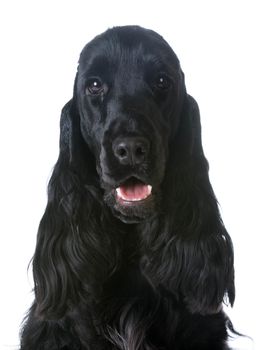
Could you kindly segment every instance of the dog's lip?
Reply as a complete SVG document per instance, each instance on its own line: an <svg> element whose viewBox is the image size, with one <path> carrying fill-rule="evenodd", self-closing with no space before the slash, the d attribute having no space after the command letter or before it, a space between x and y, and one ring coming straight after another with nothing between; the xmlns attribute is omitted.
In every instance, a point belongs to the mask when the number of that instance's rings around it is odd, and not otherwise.
<svg viewBox="0 0 263 350"><path fill-rule="evenodd" d="M120 204L125 205L135 205L143 202L149 198L152 194L152 185L151 185L147 183L146 182L134 177L132 177L127 179L120 184L115 189L115 195L116 199Z"/></svg>

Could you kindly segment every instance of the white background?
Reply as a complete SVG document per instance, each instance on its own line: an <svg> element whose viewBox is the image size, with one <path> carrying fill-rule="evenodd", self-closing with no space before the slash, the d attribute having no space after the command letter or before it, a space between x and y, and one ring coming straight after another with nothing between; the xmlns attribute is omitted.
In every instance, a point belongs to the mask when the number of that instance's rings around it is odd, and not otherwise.
<svg viewBox="0 0 263 350"><path fill-rule="evenodd" d="M262 133L263 103L262 99L263 65L263 12L260 1L203 0L159 1L115 0L71 1L5 1L0 3L0 119L0 155L1 179L0 273L0 350L15 349L18 345L19 325L32 300L32 284L31 269L27 274L27 267L34 250L37 227L46 203L46 187L49 176L58 154L59 122L60 110L71 97L79 53L83 46L97 34L114 25L137 24L156 30L168 41L178 55L185 73L188 92L195 97L201 110L204 149L210 162L210 177L221 206L223 219L233 239L235 252L237 298L234 309L228 311L238 331L250 335L255 343L246 340L234 342L237 349L263 349L262 325L263 299L262 275L263 262L262 239L262 196L262 154L263 150Z"/></svg>

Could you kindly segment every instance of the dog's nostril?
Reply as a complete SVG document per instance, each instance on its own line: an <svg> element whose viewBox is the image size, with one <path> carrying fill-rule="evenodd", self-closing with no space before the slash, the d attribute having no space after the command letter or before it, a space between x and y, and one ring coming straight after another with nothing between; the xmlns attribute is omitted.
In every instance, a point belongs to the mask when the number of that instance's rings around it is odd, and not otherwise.
<svg viewBox="0 0 263 350"><path fill-rule="evenodd" d="M146 152L146 150L142 147L139 146L139 148L138 146L135 152L136 156L141 157L139 156L144 156Z"/></svg>
<svg viewBox="0 0 263 350"><path fill-rule="evenodd" d="M126 148L122 146L119 146L116 151L116 155L120 157L121 158L123 158L127 157L128 153Z"/></svg>

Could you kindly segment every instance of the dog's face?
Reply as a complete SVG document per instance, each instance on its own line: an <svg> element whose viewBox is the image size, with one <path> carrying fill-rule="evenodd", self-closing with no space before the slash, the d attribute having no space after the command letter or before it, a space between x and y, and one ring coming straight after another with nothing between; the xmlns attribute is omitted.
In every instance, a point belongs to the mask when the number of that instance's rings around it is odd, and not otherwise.
<svg viewBox="0 0 263 350"><path fill-rule="evenodd" d="M105 193L104 199L118 218L127 223L139 222L155 214L162 196L161 191L161 186L165 173L169 152L169 146L171 139L175 134L178 126L183 97L185 92L183 78L178 59L167 43L157 33L138 27L116 27L97 37L84 48L81 54L75 88L80 113L81 131L83 138L96 158L97 170L100 177L101 185Z"/></svg>

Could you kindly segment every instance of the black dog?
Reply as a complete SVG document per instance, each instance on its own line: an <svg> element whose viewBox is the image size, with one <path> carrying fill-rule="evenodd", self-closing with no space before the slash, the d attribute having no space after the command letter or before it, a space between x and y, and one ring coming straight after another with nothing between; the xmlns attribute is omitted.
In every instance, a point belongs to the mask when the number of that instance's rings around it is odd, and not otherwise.
<svg viewBox="0 0 263 350"><path fill-rule="evenodd" d="M49 184L47 208L40 224L33 264L35 287L35 301L24 324L21 337L21 350L104 350L109 349L132 350L185 350L198 349L217 350L228 349L226 343L231 323L221 308L225 297L232 305L234 301L234 276L232 243L222 221L208 175L208 165L202 149L200 120L197 103L186 91L183 74L178 59L168 44L155 32L134 26L112 28L90 42L81 53L72 99L63 109L61 119L60 153Z"/></svg>

